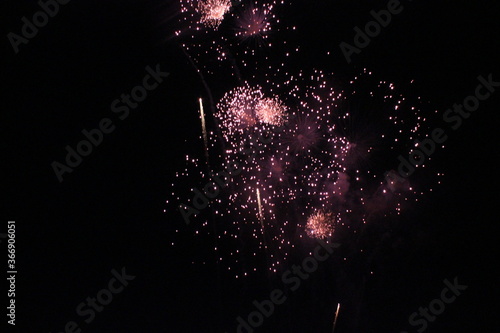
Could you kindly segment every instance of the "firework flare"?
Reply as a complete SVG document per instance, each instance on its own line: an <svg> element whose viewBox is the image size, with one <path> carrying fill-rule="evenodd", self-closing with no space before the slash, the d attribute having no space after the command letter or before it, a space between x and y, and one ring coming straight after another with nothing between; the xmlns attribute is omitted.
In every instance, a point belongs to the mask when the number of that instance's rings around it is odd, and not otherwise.
<svg viewBox="0 0 500 333"><path fill-rule="evenodd" d="M207 165L209 165L209 156L208 143L208 139L206 127L205 116L202 99L200 97L199 101L200 111L200 116L202 128L202 132L204 144L204 148L206 161Z"/></svg>
<svg viewBox="0 0 500 333"><path fill-rule="evenodd" d="M340 303L338 303L333 323L332 333L335 333L335 330L338 317L340 309Z"/></svg>
<svg viewBox="0 0 500 333"><path fill-rule="evenodd" d="M260 196L260 192L258 188L256 191L257 195L258 208L259 214L259 221L260 219L262 229L264 229L264 227L263 218L264 218L262 210L262 205Z"/></svg>

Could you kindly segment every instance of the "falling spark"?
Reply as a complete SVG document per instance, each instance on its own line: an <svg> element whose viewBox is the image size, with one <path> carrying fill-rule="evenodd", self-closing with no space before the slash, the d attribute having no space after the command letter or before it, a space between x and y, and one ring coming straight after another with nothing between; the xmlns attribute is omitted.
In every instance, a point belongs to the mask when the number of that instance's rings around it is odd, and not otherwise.
<svg viewBox="0 0 500 333"><path fill-rule="evenodd" d="M257 192L258 209L259 214L259 218L262 228L263 229L264 229L263 216L261 200L259 187L258 189L257 187L256 194Z"/></svg>
<svg viewBox="0 0 500 333"><path fill-rule="evenodd" d="M336 311L334 320L333 325L332 333L335 333L336 324L339 313L340 307L340 303L338 303L337 309Z"/></svg>
<svg viewBox="0 0 500 333"><path fill-rule="evenodd" d="M209 157L208 142L208 138L206 129L205 116L203 106L202 98L199 98L200 109L200 113L202 128L202 133L204 142L205 154L206 162L208 166L209 164Z"/></svg>

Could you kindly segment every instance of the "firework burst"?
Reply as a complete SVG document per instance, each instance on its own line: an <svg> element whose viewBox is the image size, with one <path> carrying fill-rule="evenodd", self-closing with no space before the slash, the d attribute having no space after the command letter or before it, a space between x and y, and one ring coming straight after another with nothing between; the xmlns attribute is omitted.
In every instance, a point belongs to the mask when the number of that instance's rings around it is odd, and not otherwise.
<svg viewBox="0 0 500 333"><path fill-rule="evenodd" d="M282 77L267 73L261 85L248 82L227 92L217 105L215 116L222 135L224 149L219 157L223 171L232 165L238 165L239 174L231 180L230 188L212 203L215 214L229 221L223 225L220 237L235 240L245 239L246 253L252 257L266 256L268 270L277 272L295 245L292 241L294 234L318 238L327 238L333 235L334 228L347 227L356 231L373 218L400 214L402 209L412 198L416 200L423 192L417 192L407 179L403 183L392 170L399 154L412 147L411 141L421 131L425 132L425 118L421 117L418 100L410 102L390 83L372 80L370 73L364 72L351 82L347 90L335 91L329 83L334 80L332 75L317 71L307 74L301 71L294 75L288 73ZM249 274L249 269L233 270L241 258L231 250L229 257L224 258L229 269L237 276ZM369 134L363 126L353 126L353 122L359 125L364 116L370 126ZM216 150L216 135L210 131L211 149ZM345 103L360 106L346 108ZM353 103L359 99L365 103ZM285 207L297 207L291 211Z"/></svg>
<svg viewBox="0 0 500 333"><path fill-rule="evenodd" d="M256 113L257 117L261 122L272 125L279 126L283 125L286 111L286 108L280 100L276 97L272 98L267 98L261 99L257 102L256 109Z"/></svg>
<svg viewBox="0 0 500 333"><path fill-rule="evenodd" d="M303 69L290 67L302 51L299 45L290 45L283 39L270 42L268 37L271 27L275 33L296 27L281 27L275 17L276 7L285 3L271 0L241 2L232 6L228 0L181 0L183 17L182 32L177 34L204 84L214 90L214 95L223 96L218 102L211 103L215 124L208 120L200 142L207 146L215 169L207 173L200 158L187 156L188 169L178 175L176 186L184 187L196 178L200 182L192 186L202 190L212 174L236 165L239 172L209 205L217 219L217 239L223 244L215 250L218 260L225 263L228 271L236 277L250 275L262 266L262 262L245 266L240 263L266 257L265 267L272 272L278 272L296 244L297 237L327 238L334 235L334 228L348 228L356 233L375 218L400 215L404 205L424 194L394 172L400 154L407 154L413 148L413 141L428 131L420 99L409 99L394 84L375 79L366 69L340 88L336 75L317 69ZM265 55L240 40L255 37L271 47L280 44L271 55ZM194 231L196 236L211 233L207 226L207 213L201 212L195 216L200 222ZM182 200L174 189L172 203L194 206L194 199ZM223 27L217 28L226 19Z"/></svg>
<svg viewBox="0 0 500 333"><path fill-rule="evenodd" d="M307 220L306 229L307 235L312 238L319 238L324 239L332 236L335 229L334 226L335 219L331 212L326 212L321 210L316 212L309 216Z"/></svg>
<svg viewBox="0 0 500 333"><path fill-rule="evenodd" d="M283 140L288 144L290 150L295 154L303 152L306 153L310 153L310 149L311 149L320 141L321 137L316 121L317 119L310 116L299 114L293 121L294 130L287 133Z"/></svg>
<svg viewBox="0 0 500 333"><path fill-rule="evenodd" d="M223 20L225 15L228 13L231 8L231 4L230 0L202 0L198 2L197 11L201 14L201 18L200 22L211 28L217 29Z"/></svg>
<svg viewBox="0 0 500 333"><path fill-rule="evenodd" d="M265 39L270 31L271 29L271 20L275 18L272 12L273 6L264 4L260 5L254 4L256 5L251 4L238 16L237 22L236 35L242 39L257 38Z"/></svg>
<svg viewBox="0 0 500 333"><path fill-rule="evenodd" d="M280 126L284 124L287 109L277 96L270 98L265 97L262 87L257 86L253 87L246 83L245 85L234 89L226 93L217 106L218 112L215 116L221 120L225 138L229 141L233 140L232 135L237 132L241 133L245 129L259 124L263 125Z"/></svg>
<svg viewBox="0 0 500 333"><path fill-rule="evenodd" d="M263 93L259 87L250 87L247 83L244 86L236 88L226 93L217 106L218 112L216 116L221 120L223 128L223 132L227 140L229 140L230 136L236 132L257 124L258 119L256 115L256 106L263 98Z"/></svg>

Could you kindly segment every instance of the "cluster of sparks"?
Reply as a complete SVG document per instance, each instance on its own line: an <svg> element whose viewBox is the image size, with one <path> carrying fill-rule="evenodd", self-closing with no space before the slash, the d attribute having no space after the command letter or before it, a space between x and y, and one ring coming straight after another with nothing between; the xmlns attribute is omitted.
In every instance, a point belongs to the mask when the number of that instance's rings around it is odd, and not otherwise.
<svg viewBox="0 0 500 333"><path fill-rule="evenodd" d="M315 238L319 238L324 239L332 236L334 229L334 218L332 213L330 212L317 211L310 216L307 221L306 227L306 231L309 236Z"/></svg>
<svg viewBox="0 0 500 333"><path fill-rule="evenodd" d="M231 2L228 0L200 0L198 3L197 10L201 17L200 22L204 24L209 27L216 28L220 25L224 18L224 17L229 11L231 7Z"/></svg>
<svg viewBox="0 0 500 333"><path fill-rule="evenodd" d="M224 131L224 135L227 141L236 132L252 127L259 123L277 126L281 126L284 123L286 111L286 106L281 102L277 96L265 97L261 87L251 87L248 83L226 93L219 103L218 108L219 111L216 115L221 121Z"/></svg>
<svg viewBox="0 0 500 333"><path fill-rule="evenodd" d="M273 5L265 5L258 6L251 4L248 8L239 15L236 35L244 39L255 37L260 37L265 39L270 31L272 26L271 21L276 18L272 14Z"/></svg>
<svg viewBox="0 0 500 333"><path fill-rule="evenodd" d="M232 57L238 57L256 56L256 50L251 47L256 44L259 48L276 46L268 39L272 32L280 32L279 20L276 16L275 12L278 5L283 5L285 1L267 0L260 1L222 0L180 0L181 10L181 28L174 33L177 38L182 38L181 45L193 57L195 62L208 74L213 74L223 66L231 66L233 70L237 71L232 62ZM247 46L242 52L238 49L244 41L248 41ZM219 66L212 64L213 59L218 60ZM280 39L279 43L287 43ZM295 29L291 27L285 29Z"/></svg>
<svg viewBox="0 0 500 333"><path fill-rule="evenodd" d="M215 56L219 63L225 63L230 52L234 58L230 67L241 75L237 69L246 69L248 79L235 84L224 93L214 108L215 128L207 133L206 161L186 155L187 168L178 175L172 191L172 205L175 211L179 204L193 206L192 199L181 195L174 189L192 181L194 175L199 175L198 189L211 180L213 175L236 167L239 171L211 202L209 209L221 222L210 222L206 212L200 212L194 232L196 236L211 235L219 241L215 249L218 262L225 262L227 270L236 277L247 276L259 268L258 258L265 257L268 271L278 272L298 241L309 238L333 239L336 229L344 228L356 233L373 219L390 215L399 215L404 207L425 193L397 175L398 154L406 156L414 145L413 141L428 132L427 120L422 114L422 101L418 98L409 99L391 83L374 79L369 71L365 70L352 80L345 89L332 88L337 85L334 74L318 70L289 70L284 62L269 66L270 59L259 60L255 52L246 49L229 52L232 43L220 32L211 43L191 41L182 45L195 59L199 73L214 74L212 70L202 65L203 56L199 51L206 45L219 54ZM274 4L239 3L240 14L228 14L231 4L223 0L200 1L199 18L198 22L185 4L193 1L181 0L183 10L195 25L202 23L212 28L220 25L221 21L229 16L237 20L238 34L266 35L270 28L270 17L277 21L272 11ZM277 55L287 58L300 52L300 46L287 47L285 53ZM213 165L213 161L218 161L218 166L207 171L204 166ZM203 132L206 137L205 120L202 113ZM251 67L249 57L255 60ZM210 227L211 223L217 226L215 230Z"/></svg>
<svg viewBox="0 0 500 333"><path fill-rule="evenodd" d="M274 97L275 98L267 98L259 100L256 106L255 110L257 117L261 122L272 125L280 126L284 123L284 119L286 108L278 98Z"/></svg>

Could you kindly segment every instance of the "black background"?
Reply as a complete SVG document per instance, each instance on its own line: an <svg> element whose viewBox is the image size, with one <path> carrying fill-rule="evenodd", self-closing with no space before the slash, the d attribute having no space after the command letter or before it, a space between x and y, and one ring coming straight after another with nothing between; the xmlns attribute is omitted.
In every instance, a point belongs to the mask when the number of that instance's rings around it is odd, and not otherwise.
<svg viewBox="0 0 500 333"><path fill-rule="evenodd" d="M16 332L60 332L70 319L81 323L82 332L236 332L236 317L252 311L251 301L267 297L269 289L262 281L232 282L228 280L218 289L213 264L192 265L211 245L197 243L187 237L178 236L178 246L169 246L175 229L186 228L180 215L164 215L168 185L174 181L174 173L181 169L186 147L200 135L196 99L205 92L199 78L178 46L179 41L168 37L179 27L177 1L73 1L61 7L58 15L15 55L7 38L3 38L2 87L3 202L2 221L16 220L17 278ZM498 243L498 118L500 92L496 92L455 132L451 133L446 149L437 151L432 166L445 172L443 184L402 216L409 227L398 235L407 243L400 252L385 246L377 261L378 274L366 286L362 299L363 313L358 316L348 309L341 313L337 332L416 332L408 323L408 315L438 296L445 278L458 280L470 287L431 324L426 332L496 332ZM415 80L415 94L429 100L436 110L443 111L474 92L478 76L491 74L500 82L498 43L500 7L496 1L404 1L405 10L348 65L338 47L341 41L352 42L354 26L362 26L370 20L369 10L385 8L386 1L296 0L285 10L283 19L298 26L294 41L306 49L302 61L347 77L365 67L391 83ZM50 163L64 160L66 144L74 147L82 137L81 130L95 128L102 117L116 118L108 107L112 101L142 82L145 66L158 64L171 75L124 121L115 121L116 128L61 184L57 181ZM336 290L316 303L314 281L308 284L256 332L330 332L334 309L340 296L357 290ZM137 276L88 326L74 313L77 305L107 285L113 268ZM35 1L3 1L2 34L20 33L22 16L31 17L39 8ZM223 83L211 89L219 94L228 88Z"/></svg>

